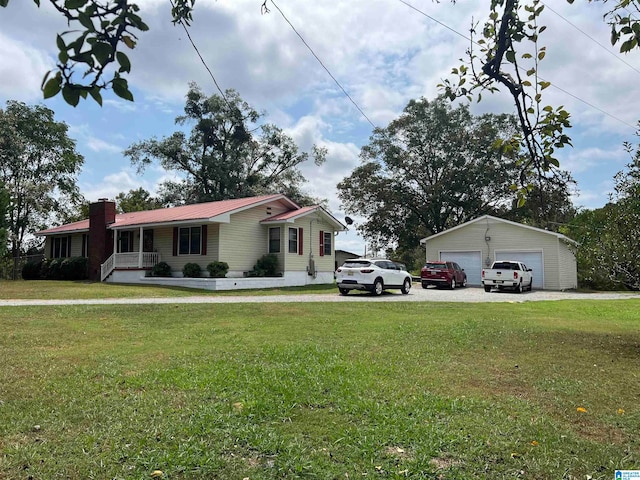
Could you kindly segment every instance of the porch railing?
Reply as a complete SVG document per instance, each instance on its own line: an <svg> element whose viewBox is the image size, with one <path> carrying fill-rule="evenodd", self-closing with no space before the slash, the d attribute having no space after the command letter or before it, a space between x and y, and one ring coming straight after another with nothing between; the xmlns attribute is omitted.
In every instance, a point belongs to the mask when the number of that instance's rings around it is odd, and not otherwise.
<svg viewBox="0 0 640 480"><path fill-rule="evenodd" d="M118 268L123 269L150 268L160 262L160 254L156 252L142 252L142 265L139 265L139 252L129 252L127 253L117 253L110 256L101 266L101 281L105 280L113 270Z"/></svg>

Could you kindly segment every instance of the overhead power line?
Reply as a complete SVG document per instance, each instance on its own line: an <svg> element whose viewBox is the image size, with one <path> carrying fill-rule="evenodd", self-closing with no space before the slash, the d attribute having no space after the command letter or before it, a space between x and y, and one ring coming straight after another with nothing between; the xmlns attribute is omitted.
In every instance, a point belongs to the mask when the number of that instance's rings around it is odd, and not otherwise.
<svg viewBox="0 0 640 480"><path fill-rule="evenodd" d="M271 2L298 37L315 58L344 94L373 128L378 128L369 118L355 101L331 72L322 61L286 16L275 2L274 0L271 0Z"/></svg>
<svg viewBox="0 0 640 480"><path fill-rule="evenodd" d="M635 67L629 63L612 51L607 47L595 39L590 35L577 26L559 13L547 5L541 2L546 8L584 35L599 46L604 50L615 58L619 61L623 63L640 75L640 70Z"/></svg>
<svg viewBox="0 0 640 480"><path fill-rule="evenodd" d="M552 88L554 88L568 95L586 105L623 124L635 130L637 127L600 108L572 93L562 88L557 86L554 82L550 82ZM414 6L403 0L397 0L401 3L418 13L446 28L461 37L477 46L481 46L468 36L461 33ZM545 79L538 75L538 78L543 81L547 81ZM525 68L519 67L522 72Z"/></svg>

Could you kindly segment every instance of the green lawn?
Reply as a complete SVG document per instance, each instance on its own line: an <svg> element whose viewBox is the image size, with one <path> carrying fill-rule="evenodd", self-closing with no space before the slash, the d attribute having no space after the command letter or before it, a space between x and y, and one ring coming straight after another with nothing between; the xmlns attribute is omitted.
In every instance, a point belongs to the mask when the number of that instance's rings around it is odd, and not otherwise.
<svg viewBox="0 0 640 480"><path fill-rule="evenodd" d="M613 479L614 469L640 469L640 403L638 397L640 362L640 300L570 301L485 304L403 303L144 305L43 307L3 307L0 316L0 478L147 479L158 469L166 479L379 478L487 479Z"/></svg>
<svg viewBox="0 0 640 480"><path fill-rule="evenodd" d="M210 295L222 296L237 295L271 295L288 294L297 292L314 294L319 293L336 293L336 285L320 285L266 289L225 291L218 292L178 287L117 284L82 281L75 282L65 281L10 281L0 280L0 299L92 299L146 297L178 297Z"/></svg>

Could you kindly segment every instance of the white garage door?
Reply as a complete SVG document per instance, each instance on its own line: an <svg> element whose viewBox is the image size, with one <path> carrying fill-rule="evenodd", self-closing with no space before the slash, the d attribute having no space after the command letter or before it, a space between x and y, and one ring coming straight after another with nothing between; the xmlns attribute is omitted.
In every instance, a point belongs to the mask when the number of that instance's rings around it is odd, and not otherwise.
<svg viewBox="0 0 640 480"><path fill-rule="evenodd" d="M461 251L457 252L451 251L444 251L440 253L440 260L457 262L460 267L464 269L467 276L468 285L481 285L481 276L482 266L481 251Z"/></svg>
<svg viewBox="0 0 640 480"><path fill-rule="evenodd" d="M519 261L525 264L527 267L532 269L533 279L533 287L543 289L544 279L543 259L542 252L505 251L495 252L496 260L508 260Z"/></svg>

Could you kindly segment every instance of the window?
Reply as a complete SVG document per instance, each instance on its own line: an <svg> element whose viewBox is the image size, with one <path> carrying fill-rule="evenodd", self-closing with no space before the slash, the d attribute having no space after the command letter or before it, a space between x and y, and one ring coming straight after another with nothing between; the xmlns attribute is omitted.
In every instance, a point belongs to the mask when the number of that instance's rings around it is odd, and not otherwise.
<svg viewBox="0 0 640 480"><path fill-rule="evenodd" d="M291 253L298 253L298 229L294 228L289 228L288 247L288 252Z"/></svg>
<svg viewBox="0 0 640 480"><path fill-rule="evenodd" d="M125 231L119 233L119 253L133 252L133 231Z"/></svg>
<svg viewBox="0 0 640 480"><path fill-rule="evenodd" d="M200 254L201 250L201 227L187 227L183 228L179 228L179 255L196 254Z"/></svg>
<svg viewBox="0 0 640 480"><path fill-rule="evenodd" d="M51 258L65 258L70 257L71 237L65 237L55 237L52 242L51 249Z"/></svg>
<svg viewBox="0 0 640 480"><path fill-rule="evenodd" d="M326 255L330 256L332 253L332 233L330 232L322 232L323 234L323 244L321 247L321 255Z"/></svg>
<svg viewBox="0 0 640 480"><path fill-rule="evenodd" d="M280 253L281 245L280 232L281 230L279 226L275 228L269 228L269 240L268 253Z"/></svg>

